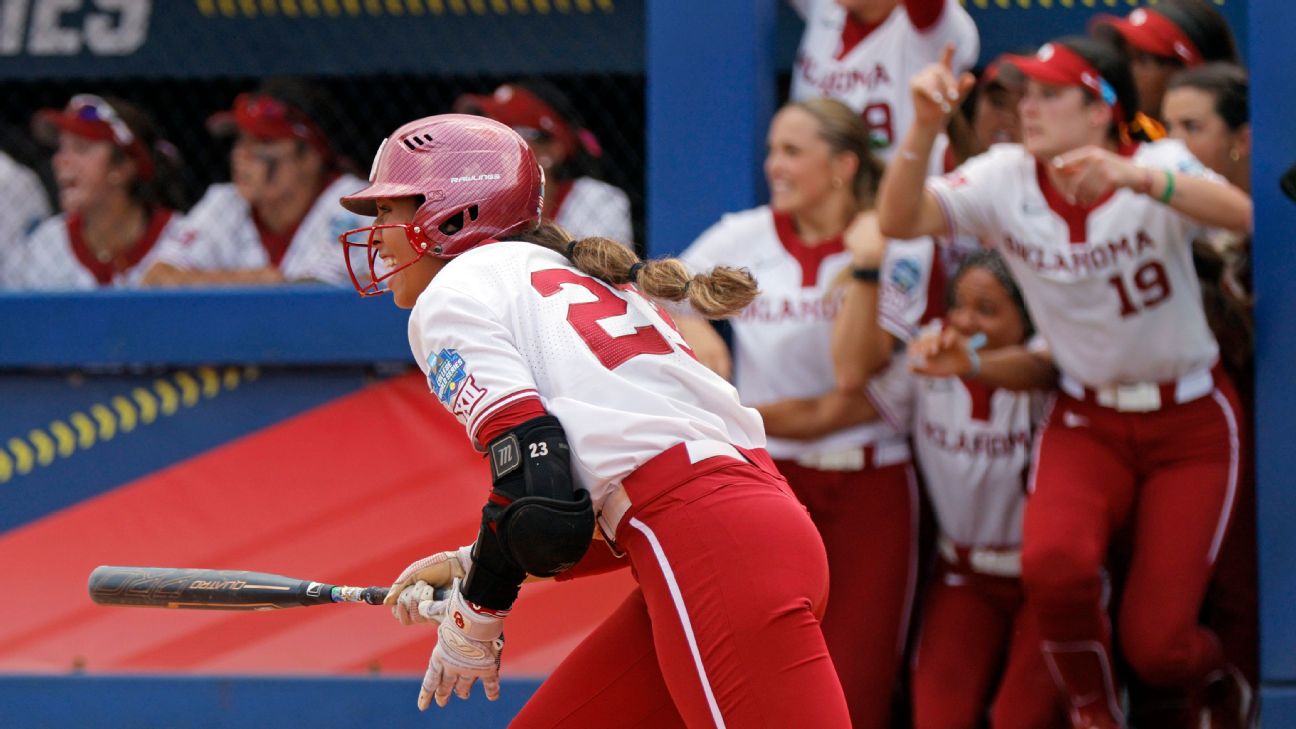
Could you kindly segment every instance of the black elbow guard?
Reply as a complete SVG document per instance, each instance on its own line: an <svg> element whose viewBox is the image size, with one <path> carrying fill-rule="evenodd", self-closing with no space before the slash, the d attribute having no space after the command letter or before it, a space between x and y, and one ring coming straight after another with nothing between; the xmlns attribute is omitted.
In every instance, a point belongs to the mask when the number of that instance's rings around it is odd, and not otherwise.
<svg viewBox="0 0 1296 729"><path fill-rule="evenodd" d="M488 449L494 485L489 500L483 510L483 522L475 552L474 574L483 566L482 575L470 574L464 595L470 600L493 607L502 600L504 584L490 588L479 578L494 574L509 582L519 573L550 577L568 569L584 556L593 535L595 518L589 493L572 482L570 449L560 422L550 414L525 422L491 442ZM490 564L503 560L512 564ZM486 599L474 601L475 594ZM511 596L517 596L515 584Z"/></svg>

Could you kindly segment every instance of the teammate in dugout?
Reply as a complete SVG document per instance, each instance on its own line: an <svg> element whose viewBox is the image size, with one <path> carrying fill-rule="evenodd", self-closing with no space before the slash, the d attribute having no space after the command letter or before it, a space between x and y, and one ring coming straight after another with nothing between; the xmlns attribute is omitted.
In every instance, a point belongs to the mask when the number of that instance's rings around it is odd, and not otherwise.
<svg viewBox="0 0 1296 729"><path fill-rule="evenodd" d="M957 46L956 65L962 71L975 65L979 51L979 40L975 24L958 0L789 0L806 23L792 73L790 98L797 102L821 97L840 100L860 115L869 130L876 153L884 162L890 159L897 144L913 120L913 108L907 88L909 78L930 63L937 61L947 43ZM941 156L933 157L933 173L943 172Z"/></svg>
<svg viewBox="0 0 1296 729"><path fill-rule="evenodd" d="M879 202L881 229L892 236L970 232L1004 253L1061 374L1059 395L1049 410L1037 443L1025 520L1022 569L1028 600L1039 622L1047 663L1067 697L1074 727L1123 726L1112 662L1112 634L1106 611L1104 562L1114 534L1131 529L1134 541L1118 617L1123 655L1142 680L1152 684L1198 689L1227 668L1217 637L1198 624L1198 609L1233 508L1239 467L1240 422L1234 390L1218 363L1218 347L1206 324L1189 244L1204 226L1247 231L1253 210L1246 195L1207 170L1173 139L1142 143L1133 137L1138 99L1128 68L1116 49L1088 38L1067 38L1043 45L1035 56L1013 59L1030 80L1022 103L1023 145L1000 145L942 178L926 179L926 162L946 116L974 81L951 71L950 54L911 81L917 119L883 178Z"/></svg>
<svg viewBox="0 0 1296 729"><path fill-rule="evenodd" d="M41 223L7 261L6 285L20 289L92 289L102 287L138 287L144 274L166 245L182 241L187 234L182 225L178 151L161 137L155 122L142 110L126 101L79 93L62 110L42 109L33 119L33 134L39 141L56 146L52 161L62 213Z"/></svg>
<svg viewBox="0 0 1296 729"><path fill-rule="evenodd" d="M765 168L771 194L770 205L727 215L701 235L680 257L695 271L734 261L749 265L763 288L760 297L733 319L733 355L709 324L693 312L677 312L680 329L701 360L723 375L732 372L742 402L759 408L787 399L817 395L838 385L833 324L855 291L840 295L833 283L850 268L854 246L886 247L878 232L873 202L881 165L870 152L868 132L860 118L841 102L824 98L786 104L771 121ZM900 669L917 577L917 491L907 439L884 422L845 427L808 442L772 438L767 447L800 500L807 505L827 548L833 596L824 619L824 632L857 729L886 728ZM880 336L851 337L850 346L868 349L885 348L879 367L891 351ZM861 305L877 304L875 285Z"/></svg>
<svg viewBox="0 0 1296 729"><path fill-rule="evenodd" d="M603 236L634 247L630 200L623 190L601 180L596 176L603 151L595 135L584 127L569 99L557 88L547 83L533 80L501 85L488 95L466 94L456 99L454 112L479 114L507 124L527 140L546 174L544 215L576 237Z"/></svg>
<svg viewBox="0 0 1296 729"><path fill-rule="evenodd" d="M302 79L283 77L268 79L256 91L238 95L231 110L214 114L207 123L213 134L236 137L230 155L231 182L211 185L186 218L187 235L176 243L163 246L144 283L161 286L274 284L297 281L317 281L341 285L348 283L347 267L336 256L337 235L360 224L359 218L336 207L334 200L365 185L362 180L348 172L323 125L334 105L324 90Z"/></svg>
<svg viewBox="0 0 1296 729"><path fill-rule="evenodd" d="M415 562L396 580L388 599L401 622L439 621L438 639L419 695L419 708L466 696L479 678L489 699L498 697L503 626L527 575L560 577L632 565L639 588L555 670L513 722L514 727L590 727L611 721L620 726L849 726L846 704L819 626L828 591L828 565L816 528L766 454L759 415L740 404L735 389L696 360L654 298L684 301L714 317L738 311L758 293L749 273L723 267L691 278L677 260L641 261L620 243L601 238L574 240L554 224L540 224L543 174L526 141L502 123L475 116L445 115L415 120L394 131L377 153L369 187L341 200L351 212L376 216L375 225L343 235L344 249L362 249L370 270L355 273L357 289L368 295L389 287L398 306L411 308L410 346L438 399L465 425L469 438L489 453L493 482L475 544ZM596 526L608 544L589 547ZM450 587L449 596L437 600L436 587Z"/></svg>
<svg viewBox="0 0 1296 729"><path fill-rule="evenodd" d="M1048 362L1022 354L1043 351L1019 290L998 253L984 250L972 254L952 279L946 324L936 319L908 344L907 353L862 387L761 408L768 434L807 439L858 423L884 419L913 438L916 460L939 527L937 569L924 593L912 663L912 704L914 729L954 729L979 726L987 716L992 729L1044 729L1065 725L1063 704L1045 666L1033 617L1027 610L1020 580L1020 553L1026 478L1032 441L1057 374Z"/></svg>

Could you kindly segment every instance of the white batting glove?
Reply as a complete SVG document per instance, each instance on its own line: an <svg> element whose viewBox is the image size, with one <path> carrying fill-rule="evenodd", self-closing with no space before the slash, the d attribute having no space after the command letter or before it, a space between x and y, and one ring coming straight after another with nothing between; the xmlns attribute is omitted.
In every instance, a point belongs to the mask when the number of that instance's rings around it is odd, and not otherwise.
<svg viewBox="0 0 1296 729"><path fill-rule="evenodd" d="M438 641L430 657L428 668L423 679L418 700L419 711L426 710L433 698L441 708L446 705L452 692L461 699L468 699L474 682L480 678L487 700L498 700L500 686L499 677L500 661L503 648L503 620L507 612L491 611L472 604L464 599L460 590L460 581L456 579L452 588L445 615L438 630Z"/></svg>
<svg viewBox="0 0 1296 729"><path fill-rule="evenodd" d="M403 589L392 608L392 613L402 625L440 623L446 611L448 604L449 588L437 588L421 580L415 584Z"/></svg>
<svg viewBox="0 0 1296 729"><path fill-rule="evenodd" d="M464 578L472 566L471 545L454 550L441 552L419 560L406 567L390 588L384 603L392 609L393 616L405 626L418 623L437 622L427 614L420 612L422 603L436 600L434 592L451 587L454 580ZM415 589L420 581L433 589L429 591ZM428 606L428 610L438 614L445 611ZM411 591L415 593L408 596L404 594Z"/></svg>

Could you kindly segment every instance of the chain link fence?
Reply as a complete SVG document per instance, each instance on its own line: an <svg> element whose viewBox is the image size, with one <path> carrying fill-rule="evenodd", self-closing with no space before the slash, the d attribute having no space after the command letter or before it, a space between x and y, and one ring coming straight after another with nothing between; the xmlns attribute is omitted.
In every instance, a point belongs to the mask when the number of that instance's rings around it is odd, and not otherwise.
<svg viewBox="0 0 1296 729"><path fill-rule="evenodd" d="M160 3L143 0L126 5L150 11L135 39L123 28L133 17L130 10L101 16L108 31L95 39L95 2L62 16L43 11L37 0L26 17L10 12L0 22L0 186L7 202L0 209L0 288L84 288L57 276L36 281L16 267L30 269L29 235L40 220L71 204L93 204L91 184L71 173L57 174L51 162L54 149L33 136L33 119L41 109L62 109L78 93L123 100L150 115L180 161L176 176L166 183L179 210L186 211L212 186L231 181L232 137L212 133L211 116L230 110L241 93L256 92L269 77L294 77L322 90L328 100L310 111L340 161L341 171L365 178L381 139L400 124L420 116L451 112L462 95L491 95L500 85L522 82L539 90L579 136L582 168L559 165L550 175L562 223L594 215L605 227L606 209L579 210L581 205L606 208L606 198L581 196L562 177L592 176L621 191L625 224L614 230L573 230L582 234L600 233L642 246L644 205L644 82L641 61L598 63L591 57L609 34L586 32L589 23L611 23L622 29L641 19L641 3L583 2L294 2L289 1ZM204 228L235 227L246 209L231 209L228 215L201 216ZM139 277L104 276L99 285L139 286ZM57 46L50 23L63 36L67 59L49 56ZM60 206L60 184L81 188L81 196L65 194ZM266 74L218 73L260 65ZM642 47L621 54L642 59ZM591 39L580 46L566 45L586 35ZM193 24L177 37L170 28ZM262 243L273 247L261 227ZM25 28L4 27L17 20Z"/></svg>

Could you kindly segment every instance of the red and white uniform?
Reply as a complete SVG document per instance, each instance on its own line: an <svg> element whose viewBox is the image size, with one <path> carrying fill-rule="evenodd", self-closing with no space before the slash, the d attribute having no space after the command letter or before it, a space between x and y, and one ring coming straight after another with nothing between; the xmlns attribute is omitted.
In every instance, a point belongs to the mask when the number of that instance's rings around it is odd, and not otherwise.
<svg viewBox="0 0 1296 729"><path fill-rule="evenodd" d="M789 726L807 716L817 726L847 727L846 708L819 625L827 594L828 570L823 548L811 522L761 448L764 437L759 415L740 404L734 388L696 361L663 312L629 286L613 286L579 272L559 253L524 242L490 242L453 258L420 296L410 316L410 346L433 391L479 445L546 410L561 421L571 447L577 483L591 492L601 522L632 562L639 589L553 673L512 726L591 726L590 715L624 725L651 719L652 726L748 726L766 722ZM807 702L786 703L783 691L793 691ZM757 581L772 588L757 595L749 587ZM592 559L607 557L601 546L592 546Z"/></svg>
<svg viewBox="0 0 1296 729"><path fill-rule="evenodd" d="M1103 566L1112 535L1128 527L1136 532L1119 617L1124 656L1144 681L1153 685L1194 688L1224 664L1217 639L1197 623L1202 597L1233 507L1239 466L1240 420L1231 385L1217 364L1217 347L1204 316L1189 244L1201 226L1168 206L1128 190L1119 190L1087 208L1069 205L1051 185L1042 165L1017 145L1000 145L945 177L928 181L954 233L970 233L1002 251L1061 372L1061 394L1049 412L1038 442L1025 525L1023 578L1043 636L1046 659L1070 697L1072 720L1078 726L1116 726L1122 721L1111 658L1111 631L1106 614ZM1179 142L1163 140L1133 150L1136 162L1186 175L1210 176Z"/></svg>
<svg viewBox="0 0 1296 729"><path fill-rule="evenodd" d="M809 509L827 548L833 595L824 622L824 631L857 729L887 725L891 695L898 673L916 579L917 488L910 465L907 439L888 424L875 422L838 431L813 442L770 438L767 448L797 495ZM679 256L693 270L706 270L718 264L748 268L761 286L761 296L732 320L735 381L742 402L749 405L816 396L836 387L830 352L832 322L841 301L830 289L833 278L851 262L840 237L811 246L799 238L792 218L764 207L725 216Z"/></svg>
<svg viewBox="0 0 1296 729"><path fill-rule="evenodd" d="M581 177L574 180L557 182L558 195L554 211L546 211L554 221L577 239L594 236L606 237L634 248L634 239L630 201L624 190L592 177Z"/></svg>
<svg viewBox="0 0 1296 729"><path fill-rule="evenodd" d="M156 209L151 214L144 234L128 249L116 257L101 261L82 238L80 217L61 214L46 220L32 233L8 267L8 285L18 289L83 290L102 287L137 288L142 275L159 259L159 252L168 245L182 245L190 234L180 214L166 209Z"/></svg>
<svg viewBox="0 0 1296 729"><path fill-rule="evenodd" d="M954 72L970 70L979 55L979 39L974 22L957 0L905 0L879 25L866 27L833 0L793 0L792 4L807 22L794 65L790 97L795 101L823 97L838 99L860 113L877 142L876 154L888 161L914 119L908 81L924 67L939 60L946 44L955 44ZM932 173L939 173L942 154L934 154Z"/></svg>
<svg viewBox="0 0 1296 729"><path fill-rule="evenodd" d="M338 254L338 235L364 225L362 219L338 206L337 199L365 187L366 182L350 175L341 175L325 187L296 228L284 234L276 234L261 228L249 203L239 195L232 183L213 184L187 215L186 224L193 234L180 244L163 246L159 261L187 270L233 270L278 267L287 280L309 280L341 285L351 283L344 261ZM357 270L367 270L362 264Z"/></svg>
<svg viewBox="0 0 1296 729"><path fill-rule="evenodd" d="M869 383L868 394L881 415L897 429L911 430L918 464L940 530L937 573L924 593L918 646L913 657L914 729L976 725L989 709L996 729L1045 729L1063 718L1060 698L1050 679L1039 648L1039 636L1026 612L1020 581L1020 551L1026 479L1034 437L1048 394L989 388L977 381L954 377L934 378L912 374L906 362L897 361Z"/></svg>

